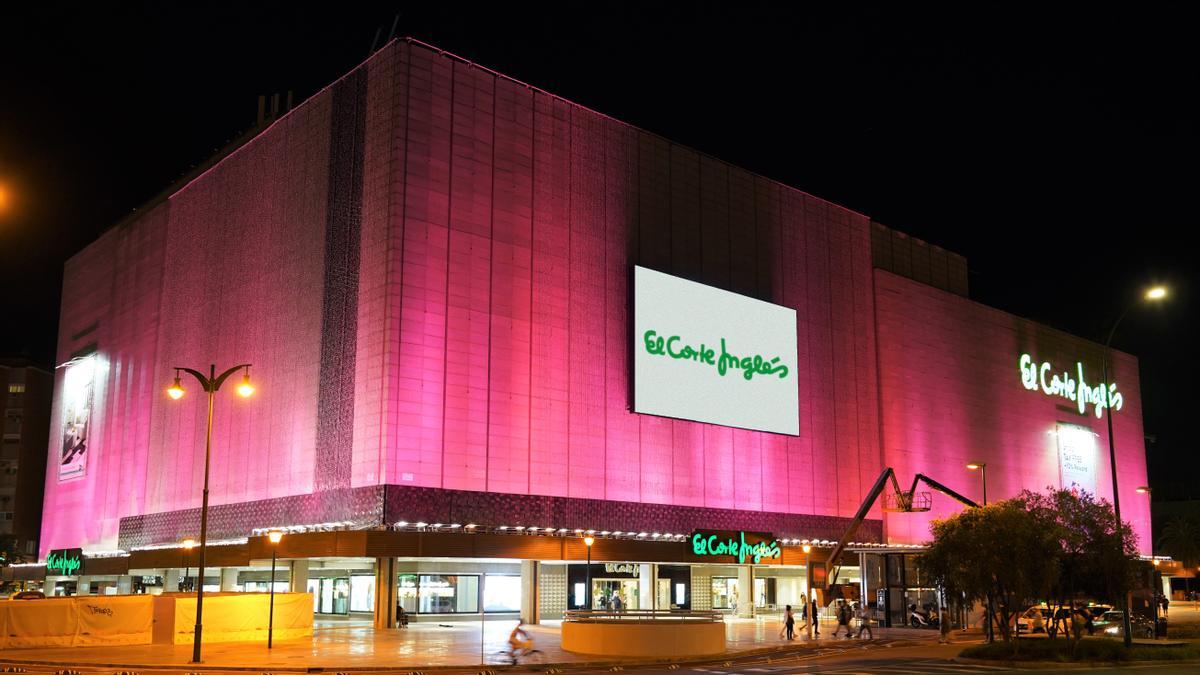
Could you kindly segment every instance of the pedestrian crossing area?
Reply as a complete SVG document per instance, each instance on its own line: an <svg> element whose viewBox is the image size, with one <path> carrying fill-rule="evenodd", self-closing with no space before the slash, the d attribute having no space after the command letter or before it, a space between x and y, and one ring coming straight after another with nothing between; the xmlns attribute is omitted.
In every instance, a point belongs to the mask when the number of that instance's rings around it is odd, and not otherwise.
<svg viewBox="0 0 1200 675"><path fill-rule="evenodd" d="M715 668L690 668L692 672L704 675L803 675L809 673L845 675L903 675L918 674L1014 672L1011 667L998 665L957 663L943 659L898 659L892 660L865 659L858 661L840 661L836 663L793 663L745 667Z"/></svg>

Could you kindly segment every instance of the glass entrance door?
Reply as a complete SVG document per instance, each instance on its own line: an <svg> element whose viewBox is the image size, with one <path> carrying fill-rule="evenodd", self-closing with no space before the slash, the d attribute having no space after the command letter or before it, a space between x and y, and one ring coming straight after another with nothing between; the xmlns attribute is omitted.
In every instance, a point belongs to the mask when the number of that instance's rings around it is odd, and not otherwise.
<svg viewBox="0 0 1200 675"><path fill-rule="evenodd" d="M620 597L622 609L640 609L640 594L639 581L635 579L593 579L593 601L596 609L613 609L613 597Z"/></svg>
<svg viewBox="0 0 1200 675"><path fill-rule="evenodd" d="M349 611L350 581L346 576L345 577L331 578L308 579L307 589L314 597L314 612L318 614L336 614L347 615Z"/></svg>

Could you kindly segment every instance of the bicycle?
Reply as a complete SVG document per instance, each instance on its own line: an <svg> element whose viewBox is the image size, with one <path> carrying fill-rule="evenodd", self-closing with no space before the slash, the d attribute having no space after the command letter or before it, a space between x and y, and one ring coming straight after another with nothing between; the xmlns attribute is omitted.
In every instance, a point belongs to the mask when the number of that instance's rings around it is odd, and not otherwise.
<svg viewBox="0 0 1200 675"><path fill-rule="evenodd" d="M501 650L497 654L515 666L521 661L539 663L544 660L544 652L535 648L521 648L513 649L511 646L507 649Z"/></svg>

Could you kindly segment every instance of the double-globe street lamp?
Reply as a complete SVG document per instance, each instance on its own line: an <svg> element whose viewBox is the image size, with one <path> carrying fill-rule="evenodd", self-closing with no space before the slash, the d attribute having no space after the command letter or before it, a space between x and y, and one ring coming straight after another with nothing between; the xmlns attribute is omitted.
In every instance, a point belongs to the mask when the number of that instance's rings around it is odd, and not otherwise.
<svg viewBox="0 0 1200 675"><path fill-rule="evenodd" d="M1102 364L1102 384L1105 396L1105 409L1112 480L1113 504L1116 523L1116 531L1119 537L1122 523L1119 498L1117 466L1113 428L1112 392L1110 385L1110 376L1112 369L1111 343L1118 327L1129 312L1144 301L1155 302L1164 300L1167 296L1167 289L1162 286L1156 286L1147 290L1142 297L1131 302L1117 318L1110 330L1105 343ZM1127 592L1124 603L1123 622L1124 643L1127 648L1132 645L1130 596Z"/></svg>
<svg viewBox="0 0 1200 675"><path fill-rule="evenodd" d="M210 366L210 371L207 376L197 370L181 367L175 367L176 374L172 386L167 389L168 395L175 400L181 399L185 393L181 380L180 372L185 372L193 376L207 394L207 410L204 476L201 512L200 545L198 567L197 600L192 663L201 663L203 591L206 557L208 504L209 500L209 483L213 418L215 395L225 381L238 370L245 369L241 383L237 388L238 394L243 397L250 397L256 391L250 382L249 371L250 364L239 364L217 375L215 364Z"/></svg>

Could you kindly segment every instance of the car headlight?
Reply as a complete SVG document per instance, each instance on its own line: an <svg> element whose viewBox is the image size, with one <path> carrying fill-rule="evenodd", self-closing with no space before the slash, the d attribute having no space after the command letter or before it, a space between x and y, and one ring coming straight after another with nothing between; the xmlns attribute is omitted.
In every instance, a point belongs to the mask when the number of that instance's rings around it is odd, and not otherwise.
<svg viewBox="0 0 1200 675"><path fill-rule="evenodd" d="M1115 626L1113 626L1105 629L1105 633L1108 634L1116 634L1119 632L1119 628Z"/></svg>

